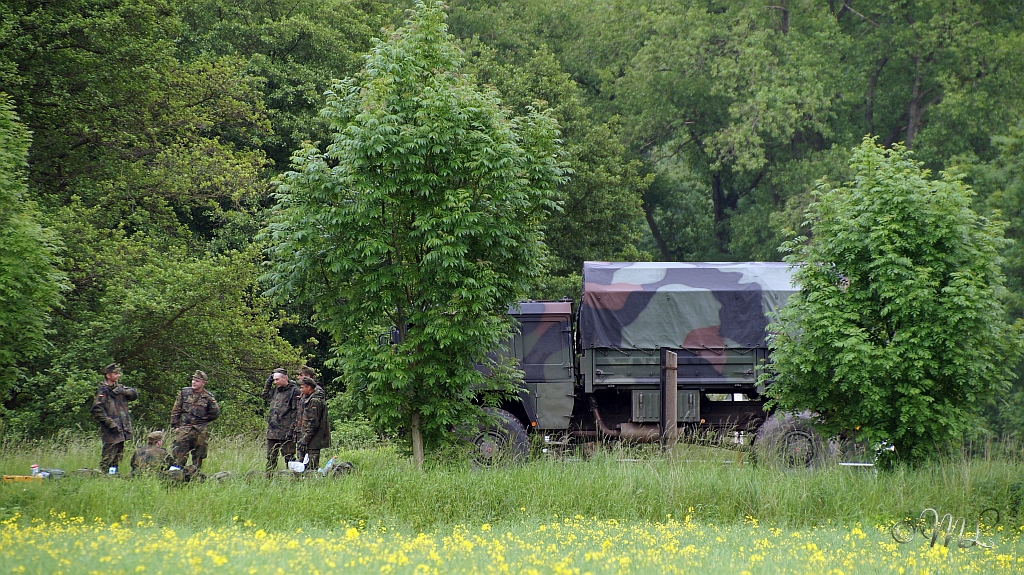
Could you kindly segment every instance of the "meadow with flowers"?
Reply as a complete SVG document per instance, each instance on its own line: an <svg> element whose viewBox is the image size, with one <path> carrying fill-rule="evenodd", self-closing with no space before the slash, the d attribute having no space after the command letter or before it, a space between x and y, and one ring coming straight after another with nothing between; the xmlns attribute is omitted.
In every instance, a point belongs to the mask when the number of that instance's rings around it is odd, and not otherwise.
<svg viewBox="0 0 1024 575"><path fill-rule="evenodd" d="M393 448L381 447L338 453L356 465L357 473L339 479L266 479L256 472L262 463L257 439L218 438L208 468L232 470L227 480L172 486L150 478L67 477L49 483L0 483L0 573L699 573L1024 573L1024 531L1019 498L1023 464L1009 457L950 459L920 468L881 472L835 468L813 471L783 472L756 467L723 450L695 451L688 447L675 454L610 450L585 458L538 458L524 465L489 470L442 462L419 473ZM958 548L957 537L930 546L930 534L899 545L889 533L894 522L918 515L925 506L967 517L966 537L993 546ZM36 461L68 469L88 466L99 446L76 440L59 445L49 442L0 449L0 473L11 473ZM987 506L1001 509L999 522L974 533L976 513Z"/></svg>

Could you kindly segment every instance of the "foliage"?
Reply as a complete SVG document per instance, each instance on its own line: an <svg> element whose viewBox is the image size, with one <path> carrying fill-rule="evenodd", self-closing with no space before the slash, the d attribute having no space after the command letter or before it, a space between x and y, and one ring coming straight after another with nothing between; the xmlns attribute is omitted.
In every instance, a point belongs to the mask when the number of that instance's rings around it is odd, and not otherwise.
<svg viewBox="0 0 1024 575"><path fill-rule="evenodd" d="M849 181L848 152L867 132L887 146L901 141L933 172L959 164L979 194L979 206L1006 220L1009 239L1024 236L1018 189L1024 67L1024 12L1006 0L760 2L729 0L450 0L449 23L466 60L461 68L483 92L495 88L510 116L529 117L533 108L545 109L561 128L561 158L574 175L550 190L563 209L535 217L550 257L524 295L535 299L575 294L582 260L758 260L779 258L777 247L786 238L810 233L803 218L816 180ZM69 0L62 2L0 2L0 82L18 117L11 134L33 133L27 158L16 144L0 150L5 192L14 189L20 199L0 205L0 260L36 263L3 269L47 281L23 281L0 297L28 298L16 335L0 335L0 365L14 367L0 388L0 399L23 431L79 422L74 409L90 392L97 368L138 336L160 332L114 299L116 293L133 300L179 271L198 267L249 283L259 232L273 203L271 179L306 140L330 144L336 119L312 116L333 79L356 73L372 40L408 1L328 0L315 4L270 0L247 4L223 0ZM210 324L246 332L276 333L305 351L286 348L271 336L246 340L258 362L291 362L301 352L322 371L330 392L365 378L325 365L331 349L346 342L321 329L312 298L274 302L289 318L256 297L225 307ZM163 390L136 408L146 418L164 408L163 394L173 391L163 369L182 370L188 361L152 355L130 366L125 379ZM1011 316L1024 316L1024 248L1012 243L1001 247ZM994 431L1015 433L1024 419L1024 396L1019 381L1012 392L994 398L988 424ZM190 305L189 292L167 288L154 301L154 314ZM227 397L229 413L251 420L260 402L241 401L239 412ZM92 322L129 321L120 339ZM241 385L242 371L215 363L210 366ZM177 339L164 354L194 353L193 345ZM20 338L15 355L2 355L14 336ZM64 282L65 301L57 308L56 286ZM148 274L136 285L130 267Z"/></svg>
<svg viewBox="0 0 1024 575"><path fill-rule="evenodd" d="M941 169L953 154L972 153L988 160L993 152L988 136L1020 118L1022 100L1016 86L1024 75L1022 16L1017 8L999 0L896 2L869 0L858 2L753 3L735 0L668 2L664 0L544 0L454 1L454 28L478 34L481 41L503 53L524 45L545 45L580 88L597 119L618 116L629 152L643 159L645 173L688 173L688 178L663 179L645 194L643 205L650 234L643 245L655 248L661 259L766 259L778 257L774 249L795 228L817 177L843 178L844 166L830 151L855 145L865 133L880 135L887 145L904 140L930 168ZM676 231L704 229L710 217L715 231L711 248Z"/></svg>
<svg viewBox="0 0 1024 575"><path fill-rule="evenodd" d="M640 199L654 177L642 174L641 161L628 158L625 146L620 142L620 126L616 117L598 122L584 100L581 89L561 69L553 54L543 46L520 45L499 51L471 37L461 43L469 58L467 69L483 86L494 86L502 96L502 103L518 114L526 114L536 99L545 101L561 128L562 146L565 162L572 172L572 178L558 186L558 195L564 209L549 215L542 224L546 244L551 254L550 275L561 276L580 272L584 260L629 260L639 239L644 217ZM477 29L455 30L460 34L478 33Z"/></svg>
<svg viewBox="0 0 1024 575"><path fill-rule="evenodd" d="M15 24L10 29L10 41L0 42L0 60L12 61L20 72L10 91L25 122L34 132L29 177L37 197L45 208L65 206L76 196L87 206L103 206L102 214L115 221L124 221L134 229L173 235L183 223L201 231L224 203L230 205L246 192L261 185L256 178L265 160L260 150L240 148L226 142L253 146L269 127L252 78L246 77L237 58L227 57L181 62L176 56L175 42L181 26L170 5L161 0L110 0L91 2L77 1L62 3L14 3L8 6Z"/></svg>
<svg viewBox="0 0 1024 575"><path fill-rule="evenodd" d="M141 424L157 427L165 425L177 391L188 384L189 378L197 368L206 371L210 378L208 387L219 399L227 419L217 422L221 427L233 420L243 427L258 425L263 402L259 392L264 374L279 365L296 369L302 362L296 351L277 335L284 318L276 317L265 300L254 292L258 269L252 253L232 253L216 256L194 257L173 246L157 257L156 247L139 238L127 239L117 234L104 238L79 238L66 226L60 230L76 246L100 246L100 253L69 250L66 258L71 280L76 286L96 282L84 294L71 294L63 314L54 323L57 347L35 374L18 381L6 403L10 425L17 431L37 434L72 426L94 427L88 409L100 378L97 367L115 360L124 366L123 383L140 390L140 400L131 405L133 417Z"/></svg>
<svg viewBox="0 0 1024 575"><path fill-rule="evenodd" d="M545 211L555 208L550 196L563 175L556 144L557 124L547 113L533 111L526 117L507 118L494 93L478 91L471 78L459 72L462 60L446 29L440 4L419 4L406 26L375 46L362 73L335 86L322 113L331 123L334 137L326 153L309 146L293 156L294 171L287 173L277 195L279 211L267 234L275 267L265 276L278 299L296 298L313 304L318 324L335 338L339 366L349 379L348 389L380 428L415 426L420 416L427 441L435 442L478 412L470 400L489 382L473 365L483 362L511 328L507 307L524 296L531 280L540 273L543 254L539 227ZM398 345L379 345L377 336L395 325L400 335Z"/></svg>
<svg viewBox="0 0 1024 575"><path fill-rule="evenodd" d="M954 154L972 152L987 157L991 155L990 135L1001 127L1018 119L1022 103L1020 91L1006 88L1018 84L1024 72L1021 26L1024 21L1019 7L997 0L925 0L909 3L895 3L884 0L869 0L857 4L855 11L836 4L835 17L844 36L851 39L848 50L863 98L851 112L861 112L852 118L863 122L863 132L878 135L885 146L901 141L929 166L940 167Z"/></svg>
<svg viewBox="0 0 1024 575"><path fill-rule="evenodd" d="M30 138L25 128L17 119L7 95L0 91L0 369L5 375L4 382L0 384L0 397L6 390L14 373L10 370L19 362L45 351L50 310L60 302L60 290L64 279L58 268L57 243L51 231L43 228L37 218L35 205L27 198L24 175L25 163Z"/></svg>
<svg viewBox="0 0 1024 575"><path fill-rule="evenodd" d="M291 153L305 141L325 141L329 135L327 123L316 119L315 114L322 104L322 96L334 79L352 75L362 66L362 54L371 48L371 41L391 19L394 8L389 2L374 0L332 0L310 3L276 0L246 4L225 0L201 0L181 3L180 14L185 28L178 43L182 57L187 60L207 58L211 55L244 57L248 75L261 79L261 91L273 132L260 139L260 146L279 169L286 168Z"/></svg>
<svg viewBox="0 0 1024 575"><path fill-rule="evenodd" d="M182 27L174 3L161 0L107 0L92 2L74 1L61 3L9 2L0 7L0 67L21 116L34 133L28 166L28 199L35 200L40 219L63 243L59 268L69 284L63 307L46 322L48 344L45 353L19 360L17 376L2 396L4 417L18 433L36 435L71 426L93 426L86 409L99 379L96 368L115 360L125 364L125 383L140 388L143 397L132 408L137 420L152 425L165 421L176 389L187 383L187 375L199 367L211 374L210 388L224 400L226 426L233 419L251 426L263 404L252 389L273 366L299 364L298 352L278 336L283 320L255 291L258 250L251 248L253 222L258 220L253 200L269 189L262 175L267 160L258 146L269 128L258 85L237 56L201 54L185 62L177 52Z"/></svg>
<svg viewBox="0 0 1024 575"><path fill-rule="evenodd" d="M936 447L960 438L975 421L974 416L990 398L1006 389L1015 362L1021 357L1021 324L1008 325L999 299L1004 285L997 251L1005 244L999 224L977 215L970 209L971 190L949 172L934 181L901 145L885 150L867 137L850 158L855 177L849 185L833 189L824 180L808 213L813 235L805 244L801 237L787 244L800 290L781 311L772 342L774 382L769 389L772 405L785 411L810 409L820 415L822 431L827 435L847 431L874 444L889 442L901 458L917 462L936 452Z"/></svg>
<svg viewBox="0 0 1024 575"><path fill-rule="evenodd" d="M958 158L958 168L964 171L966 178L978 192L981 205L998 217L1006 220L1006 237L1012 240L1002 251L1003 269L1007 277L1006 284L1009 291L1006 298L1006 310L1012 318L1024 318L1024 235L1024 125L1019 124L1010 127L1005 133L992 137L992 143L997 152L996 157L989 161L982 161L977 156ZM1024 426L1024 378L1019 377L1024 371L1023 364L1016 367L1017 378L1011 390L1006 394L996 398L987 411L987 420L994 433L1019 435Z"/></svg>

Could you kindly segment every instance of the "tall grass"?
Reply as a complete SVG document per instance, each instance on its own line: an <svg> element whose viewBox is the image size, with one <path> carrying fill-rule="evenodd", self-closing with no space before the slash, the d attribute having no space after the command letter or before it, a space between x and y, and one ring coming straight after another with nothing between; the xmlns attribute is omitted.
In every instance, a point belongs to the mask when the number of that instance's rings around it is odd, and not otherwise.
<svg viewBox="0 0 1024 575"><path fill-rule="evenodd" d="M504 522L580 515L588 518L657 521L686 515L717 522L737 522L750 515L765 523L803 526L833 523L889 523L906 516L917 516L925 506L969 517L990 506L1000 510L1005 521L1019 526L1024 517L1020 502L1024 464L1008 458L949 458L915 469L902 468L885 472L834 467L812 471L781 471L754 466L742 460L740 453L685 445L669 456L653 450L601 450L588 457L536 458L525 464L483 470L456 463L438 463L421 472L391 447L336 451L339 458L353 462L358 472L339 478L263 478L264 450L261 438L251 437L213 438L204 472L232 471L229 480L182 485L166 484L158 480L70 476L43 484L0 483L0 520L16 512L26 519L48 517L51 511L114 522L126 514L134 522L148 515L156 524L198 527L230 525L246 521L277 529L329 528L345 522L365 521L422 530L461 523ZM96 466L100 450L99 441L66 434L48 441L0 445L0 474L26 474L32 463L69 470Z"/></svg>

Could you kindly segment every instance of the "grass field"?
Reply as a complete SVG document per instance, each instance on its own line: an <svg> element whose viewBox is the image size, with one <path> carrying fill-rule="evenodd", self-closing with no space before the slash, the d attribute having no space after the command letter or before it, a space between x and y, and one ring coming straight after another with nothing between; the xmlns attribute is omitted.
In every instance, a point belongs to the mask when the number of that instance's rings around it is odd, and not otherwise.
<svg viewBox="0 0 1024 575"><path fill-rule="evenodd" d="M337 479L270 480L245 474L263 469L262 445L257 438L215 438L204 471L231 470L228 480L170 486L157 480L70 476L50 483L0 483L0 573L162 572L275 573L379 572L644 573L664 572L757 573L1024 572L1024 548L1020 499L1024 465L1006 458L941 461L920 469L880 472L842 468L789 472L753 467L732 451L683 446L669 457L651 450L601 451L586 459L538 457L526 464L485 470L459 464L436 464L421 473L389 446L336 453L355 464L357 473ZM991 506L1001 510L1001 522L983 530L982 541L994 541L996 549L960 548L929 547L925 536L898 546L887 531L898 518L916 517L926 506L968 518L970 532L978 512ZM41 443L5 444L0 451L0 473L26 473L32 463L68 470L97 465L99 442L68 436Z"/></svg>

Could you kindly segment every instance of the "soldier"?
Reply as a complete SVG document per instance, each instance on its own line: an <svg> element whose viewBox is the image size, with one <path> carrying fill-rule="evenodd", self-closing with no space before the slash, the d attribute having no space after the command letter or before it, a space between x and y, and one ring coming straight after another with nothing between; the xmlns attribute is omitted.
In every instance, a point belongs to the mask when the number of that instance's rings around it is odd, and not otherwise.
<svg viewBox="0 0 1024 575"><path fill-rule="evenodd" d="M192 457L192 463L197 470L201 469L203 459L207 456L207 424L216 419L220 413L219 405L213 395L205 389L207 378L205 372L197 370L192 377L191 386L181 389L172 410L170 425L175 432L171 449L171 453L177 467L185 468L190 452Z"/></svg>
<svg viewBox="0 0 1024 575"><path fill-rule="evenodd" d="M308 469L317 469L319 465L320 449L330 447L330 424L327 412L325 391L312 378L304 377L300 379L301 396L299 414L297 424L297 450L298 459L302 460L307 453L309 457Z"/></svg>
<svg viewBox="0 0 1024 575"><path fill-rule="evenodd" d="M269 404L266 435L267 445L266 455L267 459L266 470L269 474L277 468L278 453L282 454L286 464L295 460L295 427L299 408L300 392L298 386L293 382L289 380L284 370L278 369L268 378L263 391L263 397Z"/></svg>
<svg viewBox="0 0 1024 575"><path fill-rule="evenodd" d="M100 383L98 391L90 411L101 427L102 448L100 464L101 471L116 472L124 450L124 442L132 440L132 425L127 402L137 399L139 393L133 388L125 387L119 383L121 372L120 368L115 362L103 368L104 380Z"/></svg>
<svg viewBox="0 0 1024 575"><path fill-rule="evenodd" d="M318 384L316 377L316 373L314 369L308 366L301 366L300 371L299 379L306 378L312 380L314 384Z"/></svg>
<svg viewBox="0 0 1024 575"><path fill-rule="evenodd" d="M173 464L174 460L162 446L164 435L163 431L153 431L147 435L147 445L136 449L131 460L132 476L147 473L158 473L167 471Z"/></svg>

